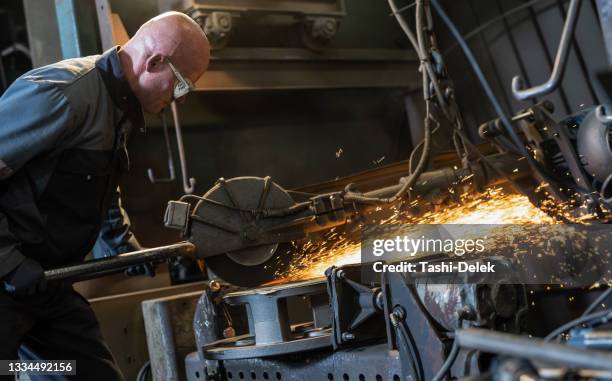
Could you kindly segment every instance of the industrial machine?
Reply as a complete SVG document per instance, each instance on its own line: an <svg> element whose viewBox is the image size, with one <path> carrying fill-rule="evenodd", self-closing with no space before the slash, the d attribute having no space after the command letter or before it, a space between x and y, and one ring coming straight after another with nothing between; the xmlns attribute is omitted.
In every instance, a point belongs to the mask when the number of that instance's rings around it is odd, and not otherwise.
<svg viewBox="0 0 612 381"><path fill-rule="evenodd" d="M192 326L196 350L186 356L184 369L177 371L162 361L152 364L154 379L179 379L179 373L189 380L427 380L458 379L475 380L612 379L612 332L607 324L612 315L611 309L598 310L612 292L604 283L610 281L610 266L601 258L599 284L568 288L558 285L516 283L511 277L501 276L484 281L469 279L444 283L424 276L411 279L400 273L372 274L370 262L330 266L321 276L290 283L283 279L295 258L296 246L328 240L332 231L357 242L364 226L393 216L423 214L496 185L528 197L531 202L562 223L586 223L602 227L606 239L597 242L602 250L611 245L605 228L612 217L612 121L612 106L597 105L559 120L553 117L554 105L549 101L536 102L511 117L505 116L474 57L437 0L417 0L414 5L400 9L390 0L390 8L419 57L425 113L422 141L417 144L403 173L388 176L383 167L365 181L340 179L327 185L325 191L290 192L268 177L240 177L220 180L203 195L188 194L167 204L164 226L180 230L184 242L47 272L47 278L79 280L105 275L132 265L184 255L203 260L213 280L197 298ZM432 29L432 8L447 25L469 59L499 117L482 125L478 131L485 144L471 143ZM322 1L309 12L298 12L289 5L276 11L302 22L304 43L315 51L333 38L345 12L343 1ZM208 31L217 49L225 46L238 19L265 11L246 3L241 9L218 3L193 2L186 11ZM533 98L551 91L559 84L581 1L571 0L551 80L542 86L524 90L519 78L512 86L517 99ZM162 357L159 353L179 353L169 346L173 323L166 318L169 311L145 307L165 317L147 320L152 333L149 348L152 363ZM450 127L455 156L431 157L432 136L443 124ZM464 261L491 260L501 267L512 266L512 259L488 251L479 258L468 258ZM431 256L407 260L452 261L458 258ZM408 11L415 13L415 32L402 16Z"/></svg>

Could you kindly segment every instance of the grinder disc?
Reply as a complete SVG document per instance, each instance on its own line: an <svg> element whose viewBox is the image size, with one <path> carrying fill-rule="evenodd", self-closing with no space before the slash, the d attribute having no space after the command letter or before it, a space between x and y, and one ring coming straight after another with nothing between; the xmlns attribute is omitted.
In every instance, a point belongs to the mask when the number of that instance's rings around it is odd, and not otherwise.
<svg viewBox="0 0 612 381"><path fill-rule="evenodd" d="M256 246L251 246L250 235L266 229L271 223L264 219L259 219L244 210L270 209L286 208L296 203L287 192L268 178L250 177L239 177L227 180L221 180L202 197L219 203L215 204L203 200L198 202L193 212L196 217L192 222L190 240L196 245L199 257L203 258L212 272L227 282L240 286L249 287L260 285L275 279L275 275L284 271L291 260L286 257L288 244L273 243ZM227 246L241 248L211 256L210 253Z"/></svg>

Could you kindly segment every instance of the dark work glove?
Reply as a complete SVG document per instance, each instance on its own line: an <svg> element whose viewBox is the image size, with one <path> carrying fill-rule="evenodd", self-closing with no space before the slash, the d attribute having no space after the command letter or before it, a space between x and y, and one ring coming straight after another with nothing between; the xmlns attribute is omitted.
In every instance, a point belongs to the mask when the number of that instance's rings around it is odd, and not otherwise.
<svg viewBox="0 0 612 381"><path fill-rule="evenodd" d="M47 287L47 282L44 276L44 271L38 262L27 257L18 267L2 279L2 283L6 292L17 297L22 297L45 291Z"/></svg>
<svg viewBox="0 0 612 381"><path fill-rule="evenodd" d="M146 275L150 277L154 277L155 275L155 265L151 263L146 263L142 264L133 266L130 267L125 270L125 274L129 276L133 276Z"/></svg>

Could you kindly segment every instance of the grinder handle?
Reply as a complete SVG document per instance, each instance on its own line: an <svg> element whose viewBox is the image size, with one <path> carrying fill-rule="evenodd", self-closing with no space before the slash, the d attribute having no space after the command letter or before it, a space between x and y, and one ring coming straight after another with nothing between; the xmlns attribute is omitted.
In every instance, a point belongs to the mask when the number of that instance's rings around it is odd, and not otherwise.
<svg viewBox="0 0 612 381"><path fill-rule="evenodd" d="M92 279L119 272L129 267L136 265L168 259L180 256L193 255L196 249L195 245L190 242L185 241L170 245L136 251L112 257L90 260L76 265L47 270L44 274L47 281L59 281L57 280L76 282Z"/></svg>

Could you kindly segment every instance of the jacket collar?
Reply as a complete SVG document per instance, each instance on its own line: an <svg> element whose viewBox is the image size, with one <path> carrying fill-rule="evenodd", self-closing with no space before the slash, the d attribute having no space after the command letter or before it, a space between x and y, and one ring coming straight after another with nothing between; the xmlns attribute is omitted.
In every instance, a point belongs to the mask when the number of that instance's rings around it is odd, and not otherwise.
<svg viewBox="0 0 612 381"><path fill-rule="evenodd" d="M144 129L144 117L141 105L130 87L120 62L118 54L120 47L116 46L103 53L96 61L96 66L100 73L110 95L115 105L128 115L127 116L133 127L140 129Z"/></svg>

